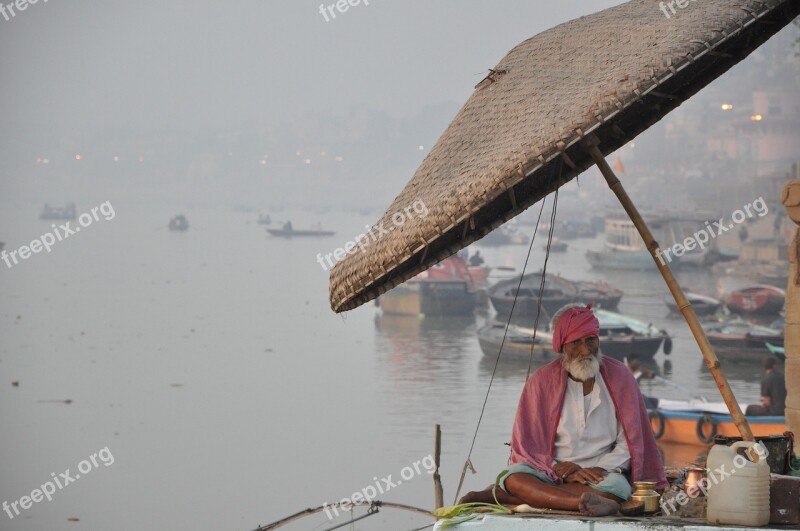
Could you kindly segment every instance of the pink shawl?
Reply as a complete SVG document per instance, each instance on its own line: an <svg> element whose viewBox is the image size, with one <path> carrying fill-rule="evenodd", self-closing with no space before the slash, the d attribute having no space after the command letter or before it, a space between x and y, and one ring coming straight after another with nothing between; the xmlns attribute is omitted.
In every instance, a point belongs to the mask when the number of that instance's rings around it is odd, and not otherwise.
<svg viewBox="0 0 800 531"><path fill-rule="evenodd" d="M528 462L558 483L562 482L551 468L555 453L554 448L556 433L562 410L568 377L560 358L534 372L524 387L519 403L512 434L512 453L509 463ZM667 487L662 461L658 451L642 396L637 383L629 369L622 363L612 358L602 357L600 372L608 389L618 417L624 431L631 458L629 481L655 481L658 488Z"/></svg>

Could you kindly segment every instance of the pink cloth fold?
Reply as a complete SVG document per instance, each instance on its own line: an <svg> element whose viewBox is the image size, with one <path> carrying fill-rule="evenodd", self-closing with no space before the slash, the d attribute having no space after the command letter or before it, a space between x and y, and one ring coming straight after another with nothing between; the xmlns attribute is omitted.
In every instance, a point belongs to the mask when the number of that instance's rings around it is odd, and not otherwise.
<svg viewBox="0 0 800 531"><path fill-rule="evenodd" d="M561 353L564 344L581 339L590 335L599 335L599 322L592 310L592 304L588 304L587 306L570 308L563 313L556 324L553 334L553 347L555 352Z"/></svg>
<svg viewBox="0 0 800 531"><path fill-rule="evenodd" d="M563 405L568 377L560 358L535 371L527 382L520 398L512 433L512 453L509 463L529 463L558 483L562 480L551 470L554 458L556 433ZM639 387L631 372L623 363L605 356L601 362L600 371L613 402L617 417L623 428L631 458L631 464L628 476L629 482L640 481L655 481L658 488L668 487L662 462Z"/></svg>

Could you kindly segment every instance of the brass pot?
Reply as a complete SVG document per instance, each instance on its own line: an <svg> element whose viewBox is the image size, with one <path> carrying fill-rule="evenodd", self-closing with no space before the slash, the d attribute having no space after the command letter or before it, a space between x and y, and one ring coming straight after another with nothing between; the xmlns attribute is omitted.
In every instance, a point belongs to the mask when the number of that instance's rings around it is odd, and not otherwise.
<svg viewBox="0 0 800 531"><path fill-rule="evenodd" d="M635 491L633 493L631 498L634 500L644 502L644 514L655 514L659 509L659 504L660 496L654 489L657 483L653 482L634 482Z"/></svg>

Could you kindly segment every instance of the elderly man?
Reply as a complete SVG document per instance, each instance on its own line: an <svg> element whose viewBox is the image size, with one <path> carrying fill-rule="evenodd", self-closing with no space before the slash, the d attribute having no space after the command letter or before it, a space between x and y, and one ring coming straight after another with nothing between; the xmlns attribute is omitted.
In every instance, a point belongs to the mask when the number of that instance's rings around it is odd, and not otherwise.
<svg viewBox="0 0 800 531"><path fill-rule="evenodd" d="M512 435L512 452L507 472L500 479L497 500L507 504L527 504L534 507L578 511L589 516L602 516L618 513L621 503L631 498L631 481L655 481L659 489L667 486L661 459L656 446L641 393L632 374L622 362L600 356L599 324L590 306L567 305L553 317L553 348L561 357L536 371L527 382L520 398ZM467 494L460 502L493 501L491 488Z"/></svg>

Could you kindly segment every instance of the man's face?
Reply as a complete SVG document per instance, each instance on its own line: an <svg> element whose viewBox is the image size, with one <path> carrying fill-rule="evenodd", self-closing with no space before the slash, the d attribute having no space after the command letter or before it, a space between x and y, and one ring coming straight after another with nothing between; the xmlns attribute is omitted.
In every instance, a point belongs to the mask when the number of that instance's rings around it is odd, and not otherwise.
<svg viewBox="0 0 800 531"><path fill-rule="evenodd" d="M597 335L590 335L583 338L567 343L563 344L563 352L569 361L592 355L596 357L599 350L599 339Z"/></svg>
<svg viewBox="0 0 800 531"><path fill-rule="evenodd" d="M585 381L595 377L599 370L599 360L598 356L599 346L599 338L595 335L590 335L580 339L564 344L563 349L563 361L565 369L576 379L581 381Z"/></svg>

